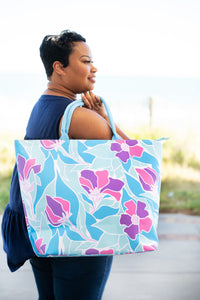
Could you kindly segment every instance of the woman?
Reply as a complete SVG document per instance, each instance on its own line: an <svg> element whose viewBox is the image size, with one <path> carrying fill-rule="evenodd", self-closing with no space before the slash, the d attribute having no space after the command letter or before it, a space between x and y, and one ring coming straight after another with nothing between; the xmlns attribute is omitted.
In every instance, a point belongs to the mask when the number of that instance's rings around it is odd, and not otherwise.
<svg viewBox="0 0 200 300"><path fill-rule="evenodd" d="M104 107L99 97L92 93L95 82L95 75L97 70L93 65L91 52L84 38L75 32L65 31L58 35L54 35L46 36L41 44L40 51L41 58L45 68L48 80L48 87L33 108L27 127L25 139L58 139L61 135L62 117L66 107L72 102L76 100L77 94L81 94L85 105L76 109L73 114L69 130L69 137L72 139L112 139L112 134ZM38 290L40 300L62 299L89 300L101 299L103 292L110 270L112 262L112 256L93 257L41 258L37 258L34 254L28 238L23 211L18 180L17 170L15 165L12 178L10 192L10 201L4 212L2 227L4 245L4 249L7 254L8 265L11 271L17 270L28 259L30 259ZM128 137L117 127L117 132L124 140Z"/></svg>

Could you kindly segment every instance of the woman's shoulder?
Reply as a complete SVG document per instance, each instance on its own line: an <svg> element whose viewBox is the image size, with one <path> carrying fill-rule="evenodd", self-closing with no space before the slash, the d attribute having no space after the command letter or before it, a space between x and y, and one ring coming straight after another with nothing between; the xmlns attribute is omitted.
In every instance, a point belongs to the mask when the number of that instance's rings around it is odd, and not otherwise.
<svg viewBox="0 0 200 300"><path fill-rule="evenodd" d="M69 130L69 134L70 138L79 139L111 139L112 137L112 133L109 125L106 120L97 113L96 112L91 110L84 107L79 107L75 109L75 110L72 117Z"/></svg>
<svg viewBox="0 0 200 300"><path fill-rule="evenodd" d="M43 109L47 109L51 111L53 111L55 108L55 106L57 110L62 110L66 108L66 106L73 102L68 98L59 96L51 95L47 95L43 94L36 103L33 109L33 110L38 108Z"/></svg>

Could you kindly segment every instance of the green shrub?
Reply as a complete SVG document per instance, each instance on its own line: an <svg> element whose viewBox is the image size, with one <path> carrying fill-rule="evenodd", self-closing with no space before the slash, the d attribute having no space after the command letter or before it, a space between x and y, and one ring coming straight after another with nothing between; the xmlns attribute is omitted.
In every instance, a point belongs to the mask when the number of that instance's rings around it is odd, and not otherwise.
<svg viewBox="0 0 200 300"><path fill-rule="evenodd" d="M180 149L178 149L174 151L173 150L172 154L171 158L170 158L173 163L178 163L176 164L183 165L185 162L185 156L182 150Z"/></svg>
<svg viewBox="0 0 200 300"><path fill-rule="evenodd" d="M190 167L197 170L200 170L200 161L194 156L196 155L193 156L189 158L187 163L188 167Z"/></svg>

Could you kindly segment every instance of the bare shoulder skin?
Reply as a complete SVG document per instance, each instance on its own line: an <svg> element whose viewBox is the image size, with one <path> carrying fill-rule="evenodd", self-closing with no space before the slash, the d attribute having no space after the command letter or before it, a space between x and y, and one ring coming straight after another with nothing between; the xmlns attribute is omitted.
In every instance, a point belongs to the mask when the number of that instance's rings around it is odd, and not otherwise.
<svg viewBox="0 0 200 300"><path fill-rule="evenodd" d="M69 138L72 139L112 139L112 132L110 127L106 120L101 116L94 111L91 110L84 107L79 107L77 108L76 108L72 116L72 117L69 129ZM61 119L59 129L59 136L61 136L62 117Z"/></svg>

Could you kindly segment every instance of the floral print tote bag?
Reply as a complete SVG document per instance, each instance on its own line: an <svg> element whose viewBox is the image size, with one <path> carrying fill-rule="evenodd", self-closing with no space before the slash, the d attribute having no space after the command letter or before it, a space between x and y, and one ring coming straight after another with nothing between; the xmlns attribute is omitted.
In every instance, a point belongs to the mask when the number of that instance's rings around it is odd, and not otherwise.
<svg viewBox="0 0 200 300"><path fill-rule="evenodd" d="M71 117L75 108L84 104L81 100L77 100L67 107L63 119L62 135L60 140L15 140L15 147L20 187L27 227L30 240L36 255L44 257L53 256L75 256L124 254L149 251L157 249L158 243L157 230L161 180L162 140L122 140L117 135L111 113L103 98L102 100L107 110L113 132L113 140L69 140L68 133Z"/></svg>

